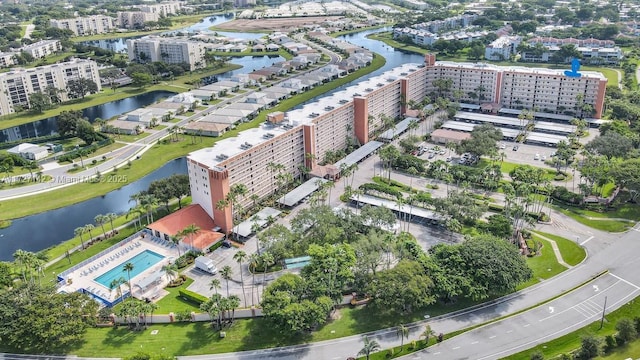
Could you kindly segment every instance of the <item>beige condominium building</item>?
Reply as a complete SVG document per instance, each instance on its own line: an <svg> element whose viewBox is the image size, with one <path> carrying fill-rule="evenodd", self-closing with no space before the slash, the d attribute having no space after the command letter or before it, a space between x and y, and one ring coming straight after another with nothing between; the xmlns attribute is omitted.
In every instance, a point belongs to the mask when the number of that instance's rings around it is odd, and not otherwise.
<svg viewBox="0 0 640 360"><path fill-rule="evenodd" d="M188 63L191 70L207 66L204 59L205 49L203 43L199 42L180 39L150 36L145 38L127 40L127 48L130 61L147 62L162 62L174 64Z"/></svg>
<svg viewBox="0 0 640 360"><path fill-rule="evenodd" d="M282 185L279 181L279 173L290 173L294 179L299 176L303 166L313 170L329 151L343 150L352 139L363 145L383 126L381 119L385 116L396 118L406 113L405 104L411 101L419 101L436 91L451 92L458 89L465 94L459 99L479 103L506 101L502 106L511 107L516 96L531 104L542 104L542 98L556 97L556 106L544 102L551 111L558 111L560 104L570 105L571 98L575 98L581 88L585 103L593 105L597 115L601 114L606 80L601 74L585 72L581 78L569 78L561 72L544 69L529 69L525 72L518 68L486 66L476 64L436 63L434 55L426 55L424 64L405 64L339 92L283 114L275 114L257 128L240 132L237 136L219 141L214 146L193 152L188 157L187 163L193 202L201 205L223 231L228 233L232 229L231 208L218 206L234 184L245 184L249 193L240 201L244 207L252 203L251 194L262 198L273 193ZM441 90L435 85L438 79L451 79L451 87ZM511 95L515 90L538 95L534 98L523 94ZM514 87L515 82L525 87L519 90ZM478 94L469 96L471 92L482 93L482 100ZM279 164L281 169L274 170L273 164ZM552 84L554 75L560 81ZM544 89L544 95L535 91Z"/></svg>
<svg viewBox="0 0 640 360"><path fill-rule="evenodd" d="M65 90L67 85L68 81L80 78L85 78L93 80L97 85L99 90L101 89L100 80L97 63L91 60L75 59L70 61L56 64L27 69L15 68L8 72L0 73L0 116L12 113L16 111L16 107L29 108L29 95L38 92L43 92L48 87L53 87L61 90ZM64 91L59 94L62 101L69 100L68 94Z"/></svg>
<svg viewBox="0 0 640 360"><path fill-rule="evenodd" d="M50 19L50 26L61 29L69 29L77 36L90 35L106 33L116 29L115 19L113 17L102 15L95 15L91 16L64 19Z"/></svg>
<svg viewBox="0 0 640 360"><path fill-rule="evenodd" d="M117 25L122 28L129 29L136 29L143 28L145 23L153 21L156 22L160 19L160 14L152 12L136 11L123 11L121 12L117 12Z"/></svg>
<svg viewBox="0 0 640 360"><path fill-rule="evenodd" d="M28 53L35 58L43 58L50 55L62 50L62 46L60 40L43 40L27 45L23 46L20 51Z"/></svg>
<svg viewBox="0 0 640 360"><path fill-rule="evenodd" d="M183 2L179 2L175 1L176 2L166 2L154 4L146 4L134 6L144 12L151 13L155 13L161 16L176 15L182 8Z"/></svg>

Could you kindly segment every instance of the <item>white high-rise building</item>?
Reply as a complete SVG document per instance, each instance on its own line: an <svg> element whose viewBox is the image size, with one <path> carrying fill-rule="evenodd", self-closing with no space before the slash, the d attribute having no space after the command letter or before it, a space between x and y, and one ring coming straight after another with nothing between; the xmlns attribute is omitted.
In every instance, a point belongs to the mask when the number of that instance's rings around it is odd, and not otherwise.
<svg viewBox="0 0 640 360"><path fill-rule="evenodd" d="M27 45L23 46L20 51L28 53L36 59L45 57L53 54L59 51L62 51L62 46L60 40L43 40Z"/></svg>
<svg viewBox="0 0 640 360"><path fill-rule="evenodd" d="M144 38L127 40L128 57L131 61L146 62L163 62L173 64L188 63L191 70L207 66L204 60L205 49L203 43L199 42L172 38L167 38L154 36L144 37Z"/></svg>
<svg viewBox="0 0 640 360"><path fill-rule="evenodd" d="M115 19L109 16L101 15L95 15L91 16L65 19L50 19L50 26L61 29L69 29L77 36L90 35L106 33L116 29Z"/></svg>
<svg viewBox="0 0 640 360"><path fill-rule="evenodd" d="M49 87L53 87L61 90L65 90L69 81L80 78L85 78L93 80L98 86L100 92L101 86L97 63L95 61L82 59L75 59L70 61L56 64L27 69L15 68L8 72L0 73L0 116L15 112L18 106L25 108L29 108L29 96L34 93L38 92L42 92ZM62 101L70 100L66 91L62 91L58 94Z"/></svg>
<svg viewBox="0 0 640 360"><path fill-rule="evenodd" d="M155 13L161 16L176 15L182 8L183 2L163 2L165 3L153 4L147 4L136 6L138 8L143 12L150 13Z"/></svg>

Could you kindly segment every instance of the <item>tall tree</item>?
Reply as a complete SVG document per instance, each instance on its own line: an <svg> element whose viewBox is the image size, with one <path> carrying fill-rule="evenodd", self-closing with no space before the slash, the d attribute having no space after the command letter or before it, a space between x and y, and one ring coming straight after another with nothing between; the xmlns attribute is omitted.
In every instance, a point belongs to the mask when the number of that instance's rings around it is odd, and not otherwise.
<svg viewBox="0 0 640 360"><path fill-rule="evenodd" d="M408 340L409 333L409 329L403 324L401 324L396 327L396 333L399 338L400 336L401 343L401 347L400 351L402 351L404 343L404 339L407 338Z"/></svg>
<svg viewBox="0 0 640 360"><path fill-rule="evenodd" d="M244 286L243 269L243 262L247 259L247 255L244 251L240 250L235 254L234 253L233 259L237 261L238 263L240 268L241 282L243 294L244 305L247 306L246 295Z"/></svg>
<svg viewBox="0 0 640 360"><path fill-rule="evenodd" d="M93 80L85 78L79 78L77 79L69 80L66 87L69 97L74 98L84 98L87 94L91 94L96 93L98 90L97 84Z"/></svg>
<svg viewBox="0 0 640 360"><path fill-rule="evenodd" d="M371 340L368 336L364 336L364 343L363 348L359 351L357 355L361 355L366 357L367 360L369 360L371 354L376 352L380 350L381 348L379 344L376 340Z"/></svg>
<svg viewBox="0 0 640 360"><path fill-rule="evenodd" d="M227 298L228 297L229 297L230 288L229 287L229 281L231 278L232 273L232 269L228 264L221 269L220 273L223 279L225 279L226 283Z"/></svg>
<svg viewBox="0 0 640 360"><path fill-rule="evenodd" d="M135 270L134 269L134 264L130 262L127 262L123 267L123 272L126 272L128 277L128 285L131 296L132 298L133 296L133 290L131 280L131 271Z"/></svg>

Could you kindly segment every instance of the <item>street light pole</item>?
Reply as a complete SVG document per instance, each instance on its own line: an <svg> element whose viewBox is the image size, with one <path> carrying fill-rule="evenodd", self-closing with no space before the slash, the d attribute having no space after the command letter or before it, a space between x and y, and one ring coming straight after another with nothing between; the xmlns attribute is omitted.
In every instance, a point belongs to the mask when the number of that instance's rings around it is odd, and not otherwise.
<svg viewBox="0 0 640 360"><path fill-rule="evenodd" d="M607 300L607 298L605 295L605 300L604 302L602 315L601 319L600 328L598 329L602 329L605 316Z"/></svg>

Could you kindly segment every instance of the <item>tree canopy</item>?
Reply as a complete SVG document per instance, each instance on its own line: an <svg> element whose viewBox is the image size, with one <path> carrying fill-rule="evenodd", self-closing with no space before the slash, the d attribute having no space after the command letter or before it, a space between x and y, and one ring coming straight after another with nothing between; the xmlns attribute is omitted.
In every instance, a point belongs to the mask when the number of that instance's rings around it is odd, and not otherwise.
<svg viewBox="0 0 640 360"><path fill-rule="evenodd" d="M87 295L76 292L67 294L63 293L56 293L54 288L49 286L39 286L33 283L23 283L14 288L3 293L0 297L0 316L3 324L0 328L0 341L9 346L23 351L36 352L50 352L63 351L73 344L81 340L87 328L95 324L98 304Z"/></svg>
<svg viewBox="0 0 640 360"><path fill-rule="evenodd" d="M477 156L489 155L497 151L497 144L503 137L502 131L489 124L484 124L474 127L471 133L471 138L462 141L458 147L457 152L462 153L468 152Z"/></svg>

